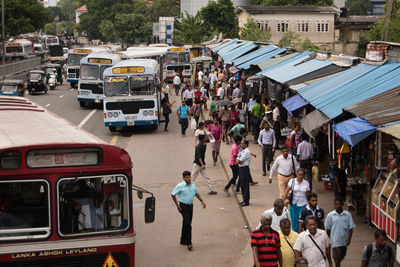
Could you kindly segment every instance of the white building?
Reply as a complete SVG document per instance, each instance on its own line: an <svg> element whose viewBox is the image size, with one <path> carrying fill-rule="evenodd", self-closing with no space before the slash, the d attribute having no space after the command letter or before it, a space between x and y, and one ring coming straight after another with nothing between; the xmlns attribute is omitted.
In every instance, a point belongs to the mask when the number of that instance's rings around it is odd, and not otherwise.
<svg viewBox="0 0 400 267"><path fill-rule="evenodd" d="M82 15L82 14L87 12L87 8L86 5L84 5L75 10L76 23L77 25L80 21L80 15Z"/></svg>
<svg viewBox="0 0 400 267"><path fill-rule="evenodd" d="M159 22L155 23L153 23L153 41L159 43L166 43L171 45L173 40L174 22L174 17L159 17Z"/></svg>
<svg viewBox="0 0 400 267"><path fill-rule="evenodd" d="M53 7L57 6L57 4L59 0L46 0L42 1L38 1L43 4L44 7Z"/></svg>
<svg viewBox="0 0 400 267"><path fill-rule="evenodd" d="M199 10L203 7L207 6L207 5L211 0L181 0L181 7L180 9L182 14L185 15L187 11L187 13L193 16L195 16ZM232 0L232 2L235 8L239 6L249 5L250 4L250 0Z"/></svg>

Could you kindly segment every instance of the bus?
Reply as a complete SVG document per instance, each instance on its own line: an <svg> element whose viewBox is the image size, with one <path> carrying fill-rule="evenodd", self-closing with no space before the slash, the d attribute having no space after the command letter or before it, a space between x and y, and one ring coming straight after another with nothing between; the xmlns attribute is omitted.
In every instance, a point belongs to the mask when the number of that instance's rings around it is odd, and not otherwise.
<svg viewBox="0 0 400 267"><path fill-rule="evenodd" d="M81 107L85 107L87 103L101 103L103 100L103 74L104 70L118 63L122 59L117 55L106 52L96 52L98 53L93 53L81 59L80 66L80 75L78 85L77 95L77 99Z"/></svg>
<svg viewBox="0 0 400 267"><path fill-rule="evenodd" d="M41 39L43 43L45 48L47 49L50 47L48 46L55 45L59 45L60 43L59 38L57 36L51 35L44 35Z"/></svg>
<svg viewBox="0 0 400 267"><path fill-rule="evenodd" d="M33 46L31 41L24 39L17 39L7 44L6 45L5 50L6 48L6 57L13 58L24 58L30 55L34 54Z"/></svg>
<svg viewBox="0 0 400 267"><path fill-rule="evenodd" d="M123 61L104 71L104 99L103 103L104 109L104 122L111 132L115 131L116 127L137 126L149 126L156 130L159 123L160 115L160 92L159 65L157 61L152 59L134 59Z"/></svg>
<svg viewBox="0 0 400 267"><path fill-rule="evenodd" d="M172 81L176 74L178 72L182 80L190 80L193 72L193 68L190 59L190 52L188 48L180 47L173 47L167 49L165 61L164 70L165 76L168 81Z"/></svg>
<svg viewBox="0 0 400 267"><path fill-rule="evenodd" d="M0 151L0 214L1 218L0 233L0 261L2 267L17 266L86 266L90 267L107 266L133 267L135 262L135 237L133 209L134 189L140 199L144 192L151 195L145 199L145 223L154 222L154 209L155 199L151 193L133 184L131 156L123 149L107 143L23 97L10 97L0 96L0 118L2 125Z"/></svg>
<svg viewBox="0 0 400 267"><path fill-rule="evenodd" d="M86 48L80 48L72 49L69 51L66 65L67 71L67 82L69 82L72 88L75 88L78 83L79 77L80 63L81 59L90 54L94 52L104 52L108 50L106 48L98 47L88 47Z"/></svg>

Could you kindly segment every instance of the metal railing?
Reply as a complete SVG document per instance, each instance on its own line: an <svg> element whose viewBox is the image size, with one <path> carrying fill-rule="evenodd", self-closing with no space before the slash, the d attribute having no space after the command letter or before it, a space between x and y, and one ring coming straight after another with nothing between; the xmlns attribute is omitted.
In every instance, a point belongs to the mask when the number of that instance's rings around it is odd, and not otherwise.
<svg viewBox="0 0 400 267"><path fill-rule="evenodd" d="M41 58L39 57L34 57L36 58L27 59L11 63L10 64L0 65L0 76L3 80L7 78L11 78L17 76L19 76L32 69L34 69L41 65Z"/></svg>

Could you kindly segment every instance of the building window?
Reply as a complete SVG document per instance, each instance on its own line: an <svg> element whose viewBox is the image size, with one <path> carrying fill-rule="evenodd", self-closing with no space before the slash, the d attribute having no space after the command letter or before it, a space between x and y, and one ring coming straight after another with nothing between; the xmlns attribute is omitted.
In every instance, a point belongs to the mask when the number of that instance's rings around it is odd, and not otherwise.
<svg viewBox="0 0 400 267"><path fill-rule="evenodd" d="M301 22L303 23L298 23L298 27L297 27L299 32L308 32L309 28L309 24L307 23Z"/></svg>
<svg viewBox="0 0 400 267"><path fill-rule="evenodd" d="M268 23L267 21L264 25L264 31L269 31L268 24Z"/></svg>
<svg viewBox="0 0 400 267"><path fill-rule="evenodd" d="M328 32L329 30L328 25L330 24L328 23L318 23L317 26L317 31L320 32Z"/></svg>
<svg viewBox="0 0 400 267"><path fill-rule="evenodd" d="M277 26L277 31L280 32L287 32L288 30L288 23L281 22L283 23L278 23Z"/></svg>
<svg viewBox="0 0 400 267"><path fill-rule="evenodd" d="M325 32L328 32L328 23L326 23L325 26Z"/></svg>

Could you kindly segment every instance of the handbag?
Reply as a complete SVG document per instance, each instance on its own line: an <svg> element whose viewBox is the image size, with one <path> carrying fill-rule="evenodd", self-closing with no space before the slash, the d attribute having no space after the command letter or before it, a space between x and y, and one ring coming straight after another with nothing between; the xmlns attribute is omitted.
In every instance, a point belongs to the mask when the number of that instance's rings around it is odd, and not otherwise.
<svg viewBox="0 0 400 267"><path fill-rule="evenodd" d="M321 249L318 245L314 240L311 235L310 233L309 235L308 235L317 248L318 248L322 255L324 259L324 261L326 261L326 257Z"/></svg>
<svg viewBox="0 0 400 267"><path fill-rule="evenodd" d="M289 182L292 180L293 180L291 187L291 189L289 190L287 195L286 198L289 202L291 204L293 200L293 194L294 184L295 182L293 177Z"/></svg>
<svg viewBox="0 0 400 267"><path fill-rule="evenodd" d="M287 138L285 142L285 146L286 146L291 149L293 147L291 141L290 142L290 137L287 137Z"/></svg>

